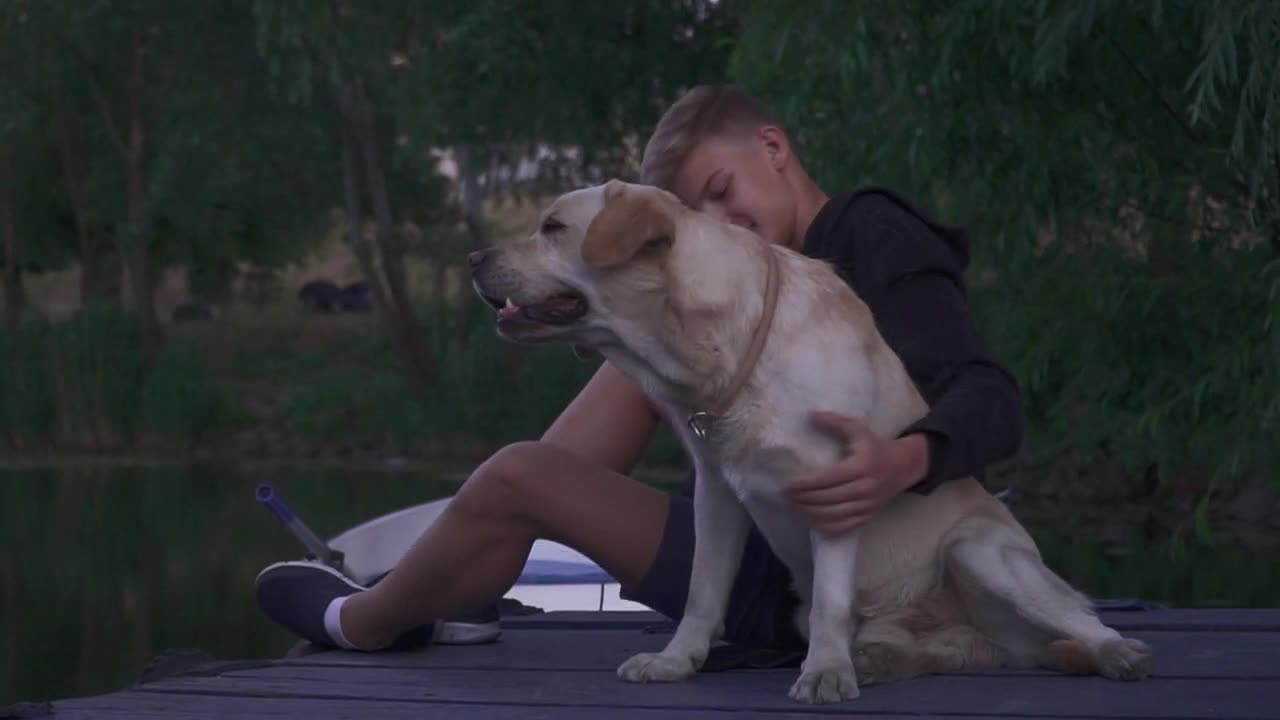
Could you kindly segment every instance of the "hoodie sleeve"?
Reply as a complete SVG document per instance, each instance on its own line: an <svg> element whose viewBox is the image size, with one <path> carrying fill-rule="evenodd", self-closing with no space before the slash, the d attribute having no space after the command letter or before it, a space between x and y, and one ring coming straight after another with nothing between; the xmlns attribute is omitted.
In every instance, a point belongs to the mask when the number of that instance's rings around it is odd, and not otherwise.
<svg viewBox="0 0 1280 720"><path fill-rule="evenodd" d="M862 193L849 199L833 222L828 223L824 245L842 276L852 283L869 306L884 339L900 357L931 409L928 414L900 434L925 433L929 443L929 467L925 478L910 490L926 494L947 480L981 474L985 467L1012 455L1023 441L1023 408L1020 390L1013 375L993 358L971 320L962 277L967 258L967 245L962 231L937 225L895 195L883 193Z"/></svg>

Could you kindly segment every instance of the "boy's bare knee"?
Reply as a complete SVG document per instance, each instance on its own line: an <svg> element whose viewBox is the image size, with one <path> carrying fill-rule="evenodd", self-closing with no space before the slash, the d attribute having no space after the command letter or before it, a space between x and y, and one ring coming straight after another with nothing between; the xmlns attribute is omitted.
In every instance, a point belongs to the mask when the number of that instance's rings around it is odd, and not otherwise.
<svg viewBox="0 0 1280 720"><path fill-rule="evenodd" d="M537 441L523 441L504 446L476 468L457 495L455 500L489 513L497 512L504 515L527 515L536 505L539 494L545 494L546 471L553 449Z"/></svg>
<svg viewBox="0 0 1280 720"><path fill-rule="evenodd" d="M535 441L521 441L504 446L479 466L475 473L476 479L483 478L483 482L500 484L507 490L513 492L521 492L527 487L532 476L538 474L539 468L546 465L547 448L542 443Z"/></svg>

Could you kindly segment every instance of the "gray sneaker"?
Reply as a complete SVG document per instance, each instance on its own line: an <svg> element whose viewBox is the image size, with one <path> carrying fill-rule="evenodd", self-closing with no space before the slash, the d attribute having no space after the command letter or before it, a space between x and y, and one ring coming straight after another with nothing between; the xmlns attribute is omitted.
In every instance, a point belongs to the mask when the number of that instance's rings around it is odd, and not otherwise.
<svg viewBox="0 0 1280 720"><path fill-rule="evenodd" d="M315 561L301 560L274 563L261 570L255 581L255 593L257 604L267 617L296 636L315 645L330 648L341 648L339 642L329 634L324 621L326 612L332 601L366 589L327 564ZM389 649L403 649L430 643L436 624L428 624L410 630L402 634Z"/></svg>

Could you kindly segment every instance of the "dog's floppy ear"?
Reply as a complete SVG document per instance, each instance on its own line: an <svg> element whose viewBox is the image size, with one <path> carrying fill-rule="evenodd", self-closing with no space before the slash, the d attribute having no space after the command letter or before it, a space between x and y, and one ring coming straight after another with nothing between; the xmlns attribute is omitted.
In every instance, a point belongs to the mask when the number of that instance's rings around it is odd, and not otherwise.
<svg viewBox="0 0 1280 720"><path fill-rule="evenodd" d="M654 191L632 189L617 180L608 182L604 190L605 208L589 223L581 251L582 259L589 268L609 268L624 264L644 250L669 246L674 240L675 220L668 204Z"/></svg>

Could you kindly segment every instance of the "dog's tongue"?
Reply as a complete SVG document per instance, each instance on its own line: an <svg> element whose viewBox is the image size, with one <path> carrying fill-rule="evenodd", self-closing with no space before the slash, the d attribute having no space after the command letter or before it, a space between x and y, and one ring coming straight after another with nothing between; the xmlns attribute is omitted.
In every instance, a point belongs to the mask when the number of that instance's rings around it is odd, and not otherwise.
<svg viewBox="0 0 1280 720"><path fill-rule="evenodd" d="M508 298L506 298L504 307L499 310L497 316L499 320L505 319L519 312L520 307L516 305Z"/></svg>

